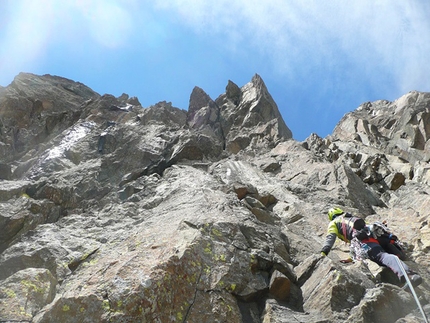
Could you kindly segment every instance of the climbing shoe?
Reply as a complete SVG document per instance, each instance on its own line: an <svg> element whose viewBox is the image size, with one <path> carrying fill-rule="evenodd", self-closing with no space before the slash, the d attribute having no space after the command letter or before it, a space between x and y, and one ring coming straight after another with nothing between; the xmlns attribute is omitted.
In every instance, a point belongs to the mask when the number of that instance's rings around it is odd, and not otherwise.
<svg viewBox="0 0 430 323"><path fill-rule="evenodd" d="M418 286L422 283L422 279L421 276L415 273L414 274L408 275L409 279L410 280L413 287L417 287Z"/></svg>
<svg viewBox="0 0 430 323"><path fill-rule="evenodd" d="M408 277L413 287L417 287L418 286L422 283L422 279L421 276L416 273L408 273ZM403 284L403 289L407 288L408 286L404 277L402 275L401 280L401 281L404 285Z"/></svg>

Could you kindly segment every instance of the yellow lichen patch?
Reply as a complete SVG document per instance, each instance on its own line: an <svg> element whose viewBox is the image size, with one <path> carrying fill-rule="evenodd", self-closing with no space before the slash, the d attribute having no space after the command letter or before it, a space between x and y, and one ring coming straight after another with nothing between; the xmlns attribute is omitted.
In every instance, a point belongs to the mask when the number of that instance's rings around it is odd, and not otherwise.
<svg viewBox="0 0 430 323"><path fill-rule="evenodd" d="M180 311L179 313L178 311L177 316L178 321L183 321L183 315Z"/></svg>
<svg viewBox="0 0 430 323"><path fill-rule="evenodd" d="M336 270L335 269L333 273L335 277L336 282L337 281L338 281L342 279L343 278L341 272L340 272Z"/></svg>
<svg viewBox="0 0 430 323"><path fill-rule="evenodd" d="M191 261L190 264L194 267L201 267L201 263L197 261L198 262L194 261Z"/></svg>
<svg viewBox="0 0 430 323"><path fill-rule="evenodd" d="M31 314L26 312L25 308L22 306L20 306L19 309L20 310L19 314L23 316L32 317L32 315Z"/></svg>
<svg viewBox="0 0 430 323"><path fill-rule="evenodd" d="M62 309L65 313L66 312L70 310L70 307L67 305L63 305Z"/></svg>
<svg viewBox="0 0 430 323"><path fill-rule="evenodd" d="M187 277L187 281L191 283L195 283L197 279L195 272L194 274L191 274L193 275Z"/></svg>
<svg viewBox="0 0 430 323"><path fill-rule="evenodd" d="M209 228L210 224L208 223L206 223L200 228L200 232L204 232Z"/></svg>
<svg viewBox="0 0 430 323"><path fill-rule="evenodd" d="M109 300L105 299L107 300L103 300L102 304L102 308L106 311L110 311L110 305Z"/></svg>
<svg viewBox="0 0 430 323"><path fill-rule="evenodd" d="M85 309L84 307L80 307L80 310L79 308L80 313L82 313L86 310Z"/></svg>
<svg viewBox="0 0 430 323"><path fill-rule="evenodd" d="M230 285L230 291L234 291L235 290L237 285L233 283Z"/></svg>
<svg viewBox="0 0 430 323"><path fill-rule="evenodd" d="M210 267L207 265L204 266L206 267L202 270L204 271L206 275L209 275L211 271Z"/></svg>
<svg viewBox="0 0 430 323"><path fill-rule="evenodd" d="M249 265L251 270L258 264L258 261L255 255L253 254L251 254L250 257L250 261Z"/></svg>
<svg viewBox="0 0 430 323"><path fill-rule="evenodd" d="M16 297L16 293L13 290L9 289L4 289L3 291L7 296L9 298L14 298ZM0 291L1 293L1 289Z"/></svg>
<svg viewBox="0 0 430 323"><path fill-rule="evenodd" d="M92 266L96 264L97 264L98 260L97 259L93 259L87 262L85 262L81 265L84 267Z"/></svg>
<svg viewBox="0 0 430 323"><path fill-rule="evenodd" d="M82 261L88 258L90 254L89 253L85 253L87 254L82 255L80 259Z"/></svg>
<svg viewBox="0 0 430 323"><path fill-rule="evenodd" d="M32 282L27 280L22 280L21 283L23 285L29 289L30 290L32 290L38 293L44 293L44 288L39 287Z"/></svg>
<svg viewBox="0 0 430 323"><path fill-rule="evenodd" d="M221 237L222 235L222 233L217 229L216 228L212 228L212 234L218 237Z"/></svg>

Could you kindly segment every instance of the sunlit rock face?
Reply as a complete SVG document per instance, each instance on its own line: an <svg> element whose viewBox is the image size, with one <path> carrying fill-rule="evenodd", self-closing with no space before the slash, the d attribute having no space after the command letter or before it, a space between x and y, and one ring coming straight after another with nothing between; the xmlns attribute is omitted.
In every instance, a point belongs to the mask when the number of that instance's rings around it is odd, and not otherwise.
<svg viewBox="0 0 430 323"><path fill-rule="evenodd" d="M225 92L214 100L198 86L191 92L189 110L182 110L165 101L143 108L137 99L124 94L117 98L107 94L101 96L82 84L56 76L40 76L22 73L8 86L0 90L0 321L47 322L309 322L411 322L419 320L420 314L411 293L402 289L389 272L373 264L343 264L338 261L348 257L348 247L339 241L327 258L319 257L328 222L326 214L329 207L338 206L370 221L388 220L388 224L405 244L409 265L423 276L425 282L416 289L425 310L429 312L429 266L430 230L428 222L429 194L427 115L429 93L412 92L394 102L380 101L364 104L341 120L331 136L324 139L313 133L303 142L295 142L261 77L257 75L241 88L229 80Z"/></svg>
<svg viewBox="0 0 430 323"><path fill-rule="evenodd" d="M412 164L419 162L428 162L430 159L429 138L430 140L430 93L413 91L392 102L382 100L364 103L354 111L345 115L336 127L334 131L334 136L341 140L350 139L364 143L366 145L381 149Z"/></svg>

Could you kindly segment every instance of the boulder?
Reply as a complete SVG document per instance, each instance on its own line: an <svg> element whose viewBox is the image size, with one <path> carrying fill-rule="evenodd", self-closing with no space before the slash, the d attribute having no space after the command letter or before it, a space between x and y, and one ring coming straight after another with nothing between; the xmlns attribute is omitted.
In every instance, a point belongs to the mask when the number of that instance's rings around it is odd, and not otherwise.
<svg viewBox="0 0 430 323"><path fill-rule="evenodd" d="M390 285L381 285L383 286L376 287L367 291L364 297L356 307L351 312L348 322L367 322L371 321L384 323L395 322L412 311L417 306L411 294L397 287Z"/></svg>
<svg viewBox="0 0 430 323"><path fill-rule="evenodd" d="M272 274L270 279L269 288L269 292L277 299L283 301L287 300L289 297L291 286L291 281L284 275L280 272L276 270Z"/></svg>
<svg viewBox="0 0 430 323"><path fill-rule="evenodd" d="M42 268L28 268L16 272L0 283L0 321L29 321L46 305L52 302L55 296L57 282L49 270Z"/></svg>

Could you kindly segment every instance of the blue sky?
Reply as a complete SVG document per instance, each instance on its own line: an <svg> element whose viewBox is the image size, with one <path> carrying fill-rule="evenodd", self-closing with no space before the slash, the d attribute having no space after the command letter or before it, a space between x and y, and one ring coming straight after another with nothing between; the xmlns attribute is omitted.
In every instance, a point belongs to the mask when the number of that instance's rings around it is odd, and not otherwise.
<svg viewBox="0 0 430 323"><path fill-rule="evenodd" d="M358 0L354 1L336 0L327 1L315 0L228 0L207 1L189 0L0 0L0 85L7 86L19 72L59 75L85 84L100 94L108 93L118 96L124 93L138 97L143 106L147 107L160 101L170 101L176 107L188 109L189 97L194 86L199 86L214 99L223 93L229 79L240 87L249 82L254 74L259 74L265 82L294 138L301 141L314 132L323 137L329 135L344 114L355 109L363 102L384 99L392 101L412 90L430 92L430 2L426 0Z"/></svg>

